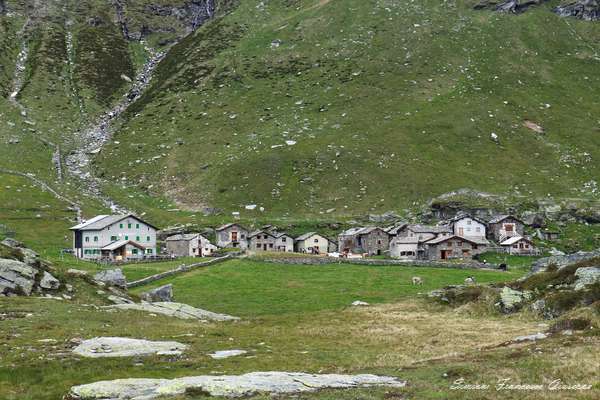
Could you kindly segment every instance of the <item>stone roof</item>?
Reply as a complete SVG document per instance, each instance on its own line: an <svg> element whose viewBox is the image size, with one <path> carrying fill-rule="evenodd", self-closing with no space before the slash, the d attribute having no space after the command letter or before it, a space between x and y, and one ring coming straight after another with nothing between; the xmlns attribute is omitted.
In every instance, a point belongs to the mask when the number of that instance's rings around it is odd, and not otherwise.
<svg viewBox="0 0 600 400"><path fill-rule="evenodd" d="M428 244L438 244L452 239L456 239L469 242L476 244L482 244L484 243L479 243L476 241L472 239L467 238L456 235L452 235L448 236L439 236L430 240L424 243ZM487 240L486 243L488 243Z"/></svg>
<svg viewBox="0 0 600 400"><path fill-rule="evenodd" d="M122 247L128 244L132 244L131 245L140 249L144 249L146 248L142 245L136 242L129 240L121 240L112 243L102 248L102 250L106 250L113 251Z"/></svg>
<svg viewBox="0 0 600 400"><path fill-rule="evenodd" d="M187 234L178 234L171 236L164 240L169 241L190 241L201 235L198 233L189 233Z"/></svg>
<svg viewBox="0 0 600 400"><path fill-rule="evenodd" d="M520 219L512 215L508 214L504 214L502 215L498 215L492 218L489 222L491 224L499 223L508 218L512 218L520 222L522 222Z"/></svg>
<svg viewBox="0 0 600 400"><path fill-rule="evenodd" d="M424 225L420 225L416 224L417 225L408 225L408 229L415 233L432 233L436 234L441 233L448 233L452 232L449 226L444 226L446 225L440 226Z"/></svg>
<svg viewBox="0 0 600 400"><path fill-rule="evenodd" d="M507 246L512 245L519 242L519 241L524 240L530 243L532 243L532 241L524 237L520 236L513 236L500 243L501 246Z"/></svg>
<svg viewBox="0 0 600 400"><path fill-rule="evenodd" d="M233 226L237 226L242 229L247 231L247 229L241 225L237 223L230 223L223 225L217 228L216 227L216 231L220 231L224 230Z"/></svg>

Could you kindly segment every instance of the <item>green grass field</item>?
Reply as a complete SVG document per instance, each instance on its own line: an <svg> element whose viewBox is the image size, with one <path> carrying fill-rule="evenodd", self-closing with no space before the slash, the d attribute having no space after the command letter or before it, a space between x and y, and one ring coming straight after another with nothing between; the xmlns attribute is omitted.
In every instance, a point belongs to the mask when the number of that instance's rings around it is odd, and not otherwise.
<svg viewBox="0 0 600 400"><path fill-rule="evenodd" d="M76 290L74 301L41 300L32 298L0 299L2 334L0 338L0 398L8 400L55 400L64 395L71 386L100 380L132 377L167 378L206 374L240 374L245 372L274 370L331 373L371 373L397 376L410 381L406 389L359 389L308 394L293 398L329 400L364 400L409 398L430 399L522 399L523 394L517 391L501 393L493 391L482 393L449 390L451 383L458 378L494 384L499 375L523 382L539 382L551 377L570 382L596 382L594 392L543 392L544 398L557 400L567 398L592 399L600 388L597 383L596 337L558 337L534 344L504 347L493 346L516 336L537 332L545 322L529 315L502 315L475 307L453 310L429 302L417 294L443 285L462 282L466 274L473 274L482 282L496 282L517 277L520 273L507 273L426 268L342 266L334 265L318 267L289 266L248 261L232 261L178 276L162 283L173 282L176 299L214 311L226 312L243 318L235 323L200 323L132 312L106 312L90 306L107 304L93 287L80 280L71 281ZM90 338L96 336L120 336L161 340L177 340L191 346L183 357L162 357L86 360L69 355L72 338ZM214 361L206 355L214 350L243 349L250 351L247 356ZM409 282L411 275L420 275L426 283L421 287L412 287ZM350 302L357 299L368 301L373 305L363 308L349 307ZM199 400L208 398L192 394L176 400ZM270 398L257 395L256 400Z"/></svg>

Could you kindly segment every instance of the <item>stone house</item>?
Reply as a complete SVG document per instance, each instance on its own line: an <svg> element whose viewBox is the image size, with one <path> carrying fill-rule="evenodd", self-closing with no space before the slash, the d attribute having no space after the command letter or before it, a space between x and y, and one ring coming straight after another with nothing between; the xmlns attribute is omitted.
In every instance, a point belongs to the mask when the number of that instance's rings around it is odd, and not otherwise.
<svg viewBox="0 0 600 400"><path fill-rule="evenodd" d="M487 233L487 226L486 222L482 220L467 214L463 214L455 217L450 222L450 226L452 230L454 235L470 239L481 240L485 240Z"/></svg>
<svg viewBox="0 0 600 400"><path fill-rule="evenodd" d="M507 238L515 236L524 236L524 222L521 220L511 215L498 215L490 220L488 224L488 238L497 242L500 243L506 240Z"/></svg>
<svg viewBox="0 0 600 400"><path fill-rule="evenodd" d="M452 231L450 227L443 225L437 226L412 224L405 226L398 230L396 236L390 240L390 256L402 259L427 259L425 243L434 238L451 235Z"/></svg>
<svg viewBox="0 0 600 400"><path fill-rule="evenodd" d="M561 233L560 231L547 229L538 229L536 232L537 237L541 240L548 241L555 241L560 239Z"/></svg>
<svg viewBox="0 0 600 400"><path fill-rule="evenodd" d="M156 236L157 228L151 224L131 214L125 215L99 215L89 220L70 228L73 233L73 251L75 256L83 259L117 261L136 260L156 256Z"/></svg>
<svg viewBox="0 0 600 400"><path fill-rule="evenodd" d="M512 236L500 243L500 245L506 253L513 255L535 255L540 254L532 241L524 237L520 236Z"/></svg>
<svg viewBox="0 0 600 400"><path fill-rule="evenodd" d="M213 252L217 250L217 246L213 245L207 238L198 233L191 233L187 234L179 234L168 237L165 241L166 245L166 250L169 255L180 257L196 257L211 256Z"/></svg>
<svg viewBox="0 0 600 400"><path fill-rule="evenodd" d="M365 253L369 255L380 255L388 252L389 248L390 236L386 231L378 227L366 227L362 228L351 228L341 233L338 237L338 247L339 251L346 254L351 253L355 253L360 254Z"/></svg>
<svg viewBox="0 0 600 400"><path fill-rule="evenodd" d="M295 251L299 253L318 254L325 254L337 251L337 244L336 244L326 237L315 232L309 232L300 236L295 239Z"/></svg>
<svg viewBox="0 0 600 400"><path fill-rule="evenodd" d="M483 239L486 243L481 243L477 241L456 235L444 235L430 240L425 243L425 249L426 259L431 260L445 260L459 258L471 258L475 255L485 252L487 248L487 240Z"/></svg>
<svg viewBox="0 0 600 400"><path fill-rule="evenodd" d="M221 248L239 248L243 250L248 248L248 230L242 226L236 223L230 223L220 227L216 229L216 238L217 242L216 245Z"/></svg>
<svg viewBox="0 0 600 400"><path fill-rule="evenodd" d="M293 252L294 246L294 239L285 233L273 232L265 230L257 230L248 235L248 249L257 252Z"/></svg>

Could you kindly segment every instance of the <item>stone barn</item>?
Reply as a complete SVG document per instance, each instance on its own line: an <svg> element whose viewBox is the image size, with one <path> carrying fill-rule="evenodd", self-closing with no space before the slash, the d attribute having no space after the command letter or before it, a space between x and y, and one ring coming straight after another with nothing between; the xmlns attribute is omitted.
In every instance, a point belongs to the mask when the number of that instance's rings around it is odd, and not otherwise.
<svg viewBox="0 0 600 400"><path fill-rule="evenodd" d="M449 236L440 236L425 243L426 251L426 258L429 260L439 260L458 259L471 258L475 255L482 253L486 251L489 243L484 239L480 242L455 235Z"/></svg>
<svg viewBox="0 0 600 400"><path fill-rule="evenodd" d="M242 226L236 223L231 223L222 226L216 229L217 246L223 248L235 248L246 249L248 246L248 230Z"/></svg>
<svg viewBox="0 0 600 400"><path fill-rule="evenodd" d="M524 222L521 220L511 215L500 215L491 219L488 224L488 238L497 242L500 243L513 236L524 236Z"/></svg>

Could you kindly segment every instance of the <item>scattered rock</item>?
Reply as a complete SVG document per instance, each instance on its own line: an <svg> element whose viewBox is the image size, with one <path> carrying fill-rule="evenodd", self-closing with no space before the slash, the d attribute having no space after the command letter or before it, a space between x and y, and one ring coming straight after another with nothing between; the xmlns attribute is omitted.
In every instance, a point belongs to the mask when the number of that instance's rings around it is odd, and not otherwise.
<svg viewBox="0 0 600 400"><path fill-rule="evenodd" d="M168 284L151 290L147 292L142 293L141 297L143 300L151 303L156 302L171 302L173 299L173 288L172 284Z"/></svg>
<svg viewBox="0 0 600 400"><path fill-rule="evenodd" d="M181 396L191 392L203 393L212 396L220 396L233 398L248 397L261 394L276 395L313 392L324 389L347 389L361 387L373 387L378 386L400 388L405 387L406 382L394 377L371 375L348 375L328 374L322 375L301 373L279 372L255 372L236 376L199 376L174 379L125 379L97 382L72 388L67 398L77 400L99 400L103 399L120 400L149 400Z"/></svg>
<svg viewBox="0 0 600 400"><path fill-rule="evenodd" d="M516 342L533 341L540 340L544 339L548 337L548 335L543 333L536 333L536 334L521 336L516 337L513 341Z"/></svg>
<svg viewBox="0 0 600 400"><path fill-rule="evenodd" d="M52 290L56 290L59 289L60 285L60 281L53 276L49 273L45 271L44 270L43 275L43 276L40 282L40 287L44 289Z"/></svg>
<svg viewBox="0 0 600 400"><path fill-rule="evenodd" d="M152 341L137 339L114 337L97 337L83 342L73 349L73 353L85 357L97 358L104 357L125 357L157 355L181 355L187 346L178 342L172 341Z"/></svg>
<svg viewBox="0 0 600 400"><path fill-rule="evenodd" d="M106 298L110 301L115 304L133 304L135 303L131 300L127 298L120 296L114 295L110 295Z"/></svg>
<svg viewBox="0 0 600 400"><path fill-rule="evenodd" d="M537 133L542 134L544 133L544 128L541 126L529 120L525 120L523 123L523 126Z"/></svg>
<svg viewBox="0 0 600 400"><path fill-rule="evenodd" d="M574 290L580 290L585 289L586 286L592 285L600 281L600 267L583 267L577 269L575 273L576 280Z"/></svg>
<svg viewBox="0 0 600 400"><path fill-rule="evenodd" d="M185 304L172 302L161 302L149 303L143 302L139 304L119 304L112 306L107 306L107 308L143 311L145 312L159 314L182 319L194 319L202 321L230 321L239 320L239 318L223 314L220 314L196 308Z"/></svg>
<svg viewBox="0 0 600 400"><path fill-rule="evenodd" d="M369 306L370 304L366 302L358 300L353 302L352 303L351 305L356 307L357 306Z"/></svg>
<svg viewBox="0 0 600 400"><path fill-rule="evenodd" d="M71 276L78 277L84 277L88 275L88 272L83 270L73 269L68 269L66 273Z"/></svg>
<svg viewBox="0 0 600 400"><path fill-rule="evenodd" d="M214 359L223 359L236 356L242 355L247 353L247 351L243 350L226 350L222 351L217 351L208 355Z"/></svg>
<svg viewBox="0 0 600 400"><path fill-rule="evenodd" d="M107 285L111 286L115 286L123 288L127 288L127 283L126 278L121 269L117 268L117 269L106 270L99 272L94 275L94 280L105 283Z"/></svg>

